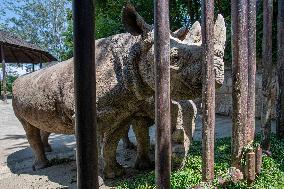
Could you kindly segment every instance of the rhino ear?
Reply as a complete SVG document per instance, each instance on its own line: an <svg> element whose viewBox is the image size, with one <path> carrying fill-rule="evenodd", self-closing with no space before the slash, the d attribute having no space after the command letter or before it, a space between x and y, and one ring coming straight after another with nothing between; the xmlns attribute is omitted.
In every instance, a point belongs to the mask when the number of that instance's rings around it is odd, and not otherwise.
<svg viewBox="0 0 284 189"><path fill-rule="evenodd" d="M183 27L179 29L174 32L171 33L171 34L173 37L178 39L182 41L185 39L189 31L190 30L186 27Z"/></svg>
<svg viewBox="0 0 284 189"><path fill-rule="evenodd" d="M217 49L221 51L222 52L223 52L225 48L226 36L226 29L225 22L223 16L219 14L215 23L214 30L214 43L215 49Z"/></svg>
<svg viewBox="0 0 284 189"><path fill-rule="evenodd" d="M143 18L138 14L133 5L129 4L128 4L123 8L122 15L122 21L125 28L127 32L128 32L135 36L140 35L141 35L144 33L151 31L151 26L145 22Z"/></svg>

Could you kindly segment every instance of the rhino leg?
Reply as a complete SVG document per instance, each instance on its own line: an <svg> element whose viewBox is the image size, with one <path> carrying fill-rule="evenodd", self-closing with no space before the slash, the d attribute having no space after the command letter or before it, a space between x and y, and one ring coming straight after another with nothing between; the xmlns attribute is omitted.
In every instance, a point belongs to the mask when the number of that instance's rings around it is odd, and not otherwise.
<svg viewBox="0 0 284 189"><path fill-rule="evenodd" d="M121 176L124 172L124 168L117 162L116 157L116 151L118 144L120 140L128 130L129 128L130 127L126 127L124 123L124 126L119 128L112 132L107 134L105 137L103 149L103 158L105 163L104 170L104 174L106 178L114 178L118 176Z"/></svg>
<svg viewBox="0 0 284 189"><path fill-rule="evenodd" d="M51 152L52 150L51 146L48 141L48 139L51 133L41 130L40 135L41 133L41 138L44 148L45 152Z"/></svg>
<svg viewBox="0 0 284 189"><path fill-rule="evenodd" d="M130 127L131 126L129 126L127 131L122 139L123 141L123 147L126 149L135 149L135 145L130 141L128 134Z"/></svg>
<svg viewBox="0 0 284 189"><path fill-rule="evenodd" d="M20 119L19 119L22 124L24 129L26 133L27 138L31 148L35 156L35 160L32 168L35 170L41 169L47 167L48 163L48 161L45 154L44 147L42 142L40 133L40 129L37 128L33 126L24 120Z"/></svg>
<svg viewBox="0 0 284 189"><path fill-rule="evenodd" d="M144 117L140 116L142 117L137 117L137 118L133 120L132 125L136 138L137 142L137 155L135 163L135 168L141 170L143 170L151 168L152 166L149 156L150 145L149 128L149 123L148 118Z"/></svg>

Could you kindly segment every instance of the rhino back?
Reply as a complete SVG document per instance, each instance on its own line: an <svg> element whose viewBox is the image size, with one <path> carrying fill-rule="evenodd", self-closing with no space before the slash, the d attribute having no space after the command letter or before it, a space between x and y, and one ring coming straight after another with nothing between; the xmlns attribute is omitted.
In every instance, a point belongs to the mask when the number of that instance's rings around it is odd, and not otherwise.
<svg viewBox="0 0 284 189"><path fill-rule="evenodd" d="M52 66L18 78L14 83L13 88L13 107L16 115L20 120L23 119L34 126L49 132L69 134L74 133L74 64L73 59L62 62ZM123 100L131 101L129 91L125 88L123 80L123 72L124 62L127 61L130 47L139 39L128 34L119 34L105 39L100 39L96 41L96 63L97 93L98 115L99 120L106 121L111 123L117 120L122 111ZM126 116L122 114L121 119Z"/></svg>

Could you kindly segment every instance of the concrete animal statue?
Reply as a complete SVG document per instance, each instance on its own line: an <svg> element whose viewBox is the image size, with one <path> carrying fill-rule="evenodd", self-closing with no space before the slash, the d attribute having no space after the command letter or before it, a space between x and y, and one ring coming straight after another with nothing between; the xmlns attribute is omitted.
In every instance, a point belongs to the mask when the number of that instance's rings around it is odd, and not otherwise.
<svg viewBox="0 0 284 189"><path fill-rule="evenodd" d="M128 127L125 127L136 113L140 111L147 99L154 95L155 91L154 50L153 44L154 40L153 30L135 10L133 6L127 5L123 10L123 17L122 19L128 33L118 34L107 38L96 40L97 94L97 118L99 135L104 137L106 141L102 147L102 155L105 162L104 171L106 177L110 178L118 176L122 173L122 167L116 162L116 148L119 141L127 131ZM41 130L51 133L74 134L74 114L75 110L74 95L74 65L73 58L55 65L21 77L14 82L13 89L13 107L15 114L24 127L29 143L35 155L34 168L39 169L47 166L48 161L45 154L43 143L40 133ZM178 36L172 35L170 40L171 76L171 96L173 100L186 99L193 99L201 96L202 90L202 59L203 57L201 43L196 43L192 40L195 36L190 37L181 41ZM219 15L215 25L214 38L214 65L216 77L215 83L217 88L221 86L224 78L224 64L223 59L226 35L224 19Z"/></svg>

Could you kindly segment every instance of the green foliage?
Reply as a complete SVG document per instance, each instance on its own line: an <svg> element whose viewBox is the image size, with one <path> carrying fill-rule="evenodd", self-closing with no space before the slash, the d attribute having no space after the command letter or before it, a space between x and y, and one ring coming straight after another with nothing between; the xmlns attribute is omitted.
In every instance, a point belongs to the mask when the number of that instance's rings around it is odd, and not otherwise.
<svg viewBox="0 0 284 189"><path fill-rule="evenodd" d="M284 188L284 140L278 140L274 134L271 139L272 141L271 147L272 151L272 157L263 156L263 166L261 174L256 177L256 181L254 183L250 188L256 188L254 189L265 188ZM181 170L173 172L171 176L171 188L175 189L179 189L190 188L195 186L201 183L202 163L201 155L202 151L202 146L201 142L193 142L193 145L191 146L190 155L188 156L185 168ZM215 178L212 186L219 188L237 188L239 189L244 188L244 189L249 187L246 181L244 181L237 183L228 183L225 187L219 184L219 178L221 177L225 178L228 174L228 169L230 168L231 140L230 138L226 138L222 139L218 139L216 142L215 151ZM150 189L155 188L155 175L153 171L139 175L127 180L119 181L117 188L122 189L137 189L135 188L144 189ZM258 136L256 141L260 141L260 136Z"/></svg>
<svg viewBox="0 0 284 189"><path fill-rule="evenodd" d="M47 1L43 0L19 0L11 1L5 0L2 6L6 9L11 13L12 17L2 17L3 20L5 20L5 29L10 31L24 39L32 43L49 52L59 59L61 59L61 54L66 51L65 46L63 39L63 32L65 32L67 27L66 13L66 9L72 5L68 0L51 0Z"/></svg>
<svg viewBox="0 0 284 189"><path fill-rule="evenodd" d="M12 92L12 89L13 83L17 78L17 76L13 76L9 75L6 77L6 83L7 81L6 85L7 83L6 87L7 85L7 90L8 92Z"/></svg>

